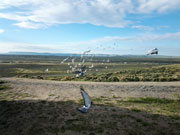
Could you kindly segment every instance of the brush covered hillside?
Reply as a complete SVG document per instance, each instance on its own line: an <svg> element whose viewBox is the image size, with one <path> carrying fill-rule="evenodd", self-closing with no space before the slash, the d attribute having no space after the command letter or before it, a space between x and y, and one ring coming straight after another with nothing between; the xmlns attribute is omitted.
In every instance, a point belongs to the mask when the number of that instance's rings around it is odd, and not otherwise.
<svg viewBox="0 0 180 135"><path fill-rule="evenodd" d="M13 55L2 55L0 58L0 77L18 77L22 78L43 79L47 80L70 81L83 81L106 82L116 82L139 81L154 81L158 82L167 81L180 81L180 58L176 57L149 56L116 56L92 57L88 56L84 58L85 62L82 63L82 58L78 56L35 56ZM84 76L76 77L76 74L72 73L77 70L83 64L86 68L86 72ZM68 61L62 62L65 58ZM73 58L74 60L72 64Z"/></svg>
<svg viewBox="0 0 180 135"><path fill-rule="evenodd" d="M133 69L126 69L115 72L112 72L100 74L96 74L88 75L81 77L77 78L72 76L50 78L50 79L54 80L67 81L86 81L105 82L119 82L138 81L154 81L158 82L169 81L180 81L180 64L176 65L170 65L153 67L149 68Z"/></svg>

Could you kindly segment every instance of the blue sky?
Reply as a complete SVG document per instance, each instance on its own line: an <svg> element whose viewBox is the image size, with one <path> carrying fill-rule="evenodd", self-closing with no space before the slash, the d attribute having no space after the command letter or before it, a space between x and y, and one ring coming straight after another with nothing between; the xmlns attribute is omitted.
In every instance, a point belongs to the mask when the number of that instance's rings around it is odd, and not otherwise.
<svg viewBox="0 0 180 135"><path fill-rule="evenodd" d="M90 49L92 53L99 53L118 54L122 55L127 54L133 54L142 55L147 53L147 51L155 47L159 49L159 55L165 55L180 56L180 0L109 0L42 0L12 0L0 0L0 47L1 45L0 53L4 53L12 51L29 52L39 52L62 53L81 53Z"/></svg>

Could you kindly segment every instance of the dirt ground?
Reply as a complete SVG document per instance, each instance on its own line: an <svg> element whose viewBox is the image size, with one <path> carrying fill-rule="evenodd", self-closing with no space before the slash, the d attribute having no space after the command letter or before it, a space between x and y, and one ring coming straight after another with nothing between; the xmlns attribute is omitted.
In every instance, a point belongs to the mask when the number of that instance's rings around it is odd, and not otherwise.
<svg viewBox="0 0 180 135"><path fill-rule="evenodd" d="M8 81L12 91L27 93L34 96L34 98L45 100L76 100L81 98L80 91L80 85L82 85L92 98L93 97L98 97L102 96L107 97L111 97L113 96L122 98L131 97L149 97L170 98L178 98L180 95L180 82L113 82L115 83L109 82L66 82L42 80L31 79L11 78L2 78L4 79L0 79L1 80Z"/></svg>
<svg viewBox="0 0 180 135"><path fill-rule="evenodd" d="M109 100L113 99L124 100L130 97L138 98L139 97L148 97L173 99L179 99L180 95L180 82L118 82L114 83L98 82L65 82L42 80L15 78L0 78L0 80L6 81L10 89L1 93L9 93L6 100L2 94L0 102L0 134L3 135L43 135L81 135L85 134L90 135L110 134L117 135L149 135L154 134L158 135L165 134L180 134L180 117L174 119L162 113L154 114L151 112L144 110L142 111L129 109L128 107L124 107L120 105L117 106L112 104L98 104L96 101L101 100L100 97ZM79 88L80 88L81 84L91 97L95 100L95 103L87 114L82 114L75 109L81 106L80 99L82 99Z"/></svg>

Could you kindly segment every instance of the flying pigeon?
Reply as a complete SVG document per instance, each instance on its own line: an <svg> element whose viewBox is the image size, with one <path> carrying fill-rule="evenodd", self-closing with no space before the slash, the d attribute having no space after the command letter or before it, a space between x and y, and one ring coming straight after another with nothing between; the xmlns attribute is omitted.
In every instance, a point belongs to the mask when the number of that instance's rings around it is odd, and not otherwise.
<svg viewBox="0 0 180 135"><path fill-rule="evenodd" d="M86 51L84 51L81 56L81 58L85 57L83 56L90 52L92 51L90 50Z"/></svg>
<svg viewBox="0 0 180 135"><path fill-rule="evenodd" d="M61 62L62 64L70 58L68 57L62 60L64 61Z"/></svg>
<svg viewBox="0 0 180 135"><path fill-rule="evenodd" d="M88 94L85 92L83 87L80 87L81 90L81 94L83 98L84 102L84 106L79 108L77 108L77 110L83 113L87 113L90 108L92 104L92 102Z"/></svg>
<svg viewBox="0 0 180 135"><path fill-rule="evenodd" d="M86 67L84 66L82 67L81 68L81 69L74 72L72 73L76 74L76 77L84 76L84 75L86 72Z"/></svg>
<svg viewBox="0 0 180 135"><path fill-rule="evenodd" d="M89 66L90 69L94 67L93 63L91 66Z"/></svg>
<svg viewBox="0 0 180 135"><path fill-rule="evenodd" d="M72 59L72 63L74 64L74 60L76 59Z"/></svg>
<svg viewBox="0 0 180 135"><path fill-rule="evenodd" d="M159 49L155 48L151 50L149 50L147 55L149 55L158 54L158 50Z"/></svg>

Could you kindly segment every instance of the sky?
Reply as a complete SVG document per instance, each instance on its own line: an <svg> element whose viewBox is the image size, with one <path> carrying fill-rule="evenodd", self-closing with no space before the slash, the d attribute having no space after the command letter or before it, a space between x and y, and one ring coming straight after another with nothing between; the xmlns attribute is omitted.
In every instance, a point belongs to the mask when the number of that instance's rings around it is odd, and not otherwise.
<svg viewBox="0 0 180 135"><path fill-rule="evenodd" d="M81 53L90 49L92 53L115 54L122 55L142 55L147 54L148 50L155 48L159 48L159 54L161 55L180 56L180 0L0 0L0 53L15 52L38 52L61 53Z"/></svg>

